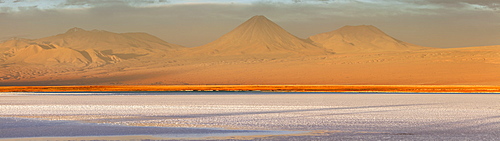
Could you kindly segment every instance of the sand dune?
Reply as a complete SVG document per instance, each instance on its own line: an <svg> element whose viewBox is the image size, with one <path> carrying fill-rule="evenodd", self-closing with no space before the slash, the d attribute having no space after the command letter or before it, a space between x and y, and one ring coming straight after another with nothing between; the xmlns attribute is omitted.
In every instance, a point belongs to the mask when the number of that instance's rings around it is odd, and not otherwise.
<svg viewBox="0 0 500 141"><path fill-rule="evenodd" d="M0 43L0 49L5 51L0 60L0 85L101 85L134 84L148 85L169 84L379 84L394 85L405 84L409 85L434 84L489 85L500 85L500 46L491 46L443 49L423 47L401 41L389 36L373 26L347 26L337 30L312 36L307 40L297 38L263 16L255 16L215 41L199 47L187 48L170 44L146 33L113 33L105 31L88 31L76 28L70 30L66 33L36 40L18 39Z"/></svg>

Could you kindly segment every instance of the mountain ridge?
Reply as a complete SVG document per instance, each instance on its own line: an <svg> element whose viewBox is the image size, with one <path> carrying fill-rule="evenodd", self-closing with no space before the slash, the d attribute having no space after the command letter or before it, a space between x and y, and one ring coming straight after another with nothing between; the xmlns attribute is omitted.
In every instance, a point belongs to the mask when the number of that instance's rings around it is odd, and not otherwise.
<svg viewBox="0 0 500 141"><path fill-rule="evenodd" d="M65 33L47 37L41 38L34 41L40 43L48 43L66 47L78 50L83 50L91 48L101 51L109 51L113 54L149 54L163 51L176 50L184 47L169 43L162 40L152 35L145 33L115 33L103 30L86 30L79 28L75 27L68 30Z"/></svg>
<svg viewBox="0 0 500 141"><path fill-rule="evenodd" d="M113 64L128 59L136 58L141 56L158 54L163 56L167 53L184 48L184 47L166 42L150 34L138 32L132 33L114 33L103 30L86 30L75 27L68 30L64 33L38 39L28 39L16 38L0 43L0 63L15 64L15 63L26 64L61 65L68 65L78 67L97 67L109 64Z"/></svg>

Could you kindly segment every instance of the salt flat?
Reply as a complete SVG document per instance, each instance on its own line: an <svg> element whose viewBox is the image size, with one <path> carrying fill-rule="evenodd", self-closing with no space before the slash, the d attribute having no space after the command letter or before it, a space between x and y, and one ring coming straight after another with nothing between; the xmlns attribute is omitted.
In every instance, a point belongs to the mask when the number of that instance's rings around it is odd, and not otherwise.
<svg viewBox="0 0 500 141"><path fill-rule="evenodd" d="M232 138L228 137L216 139L290 140L437 140L500 140L500 95L496 94L348 94L314 93L236 93L200 92L190 93L138 93L123 95L119 93L91 95L84 94L78 95L47 94L19 93L0 93L0 117L36 118L46 120L67 120L88 123L106 123L120 125L173 127L202 127L247 130L306 131L308 133L268 136L253 136L242 138Z"/></svg>

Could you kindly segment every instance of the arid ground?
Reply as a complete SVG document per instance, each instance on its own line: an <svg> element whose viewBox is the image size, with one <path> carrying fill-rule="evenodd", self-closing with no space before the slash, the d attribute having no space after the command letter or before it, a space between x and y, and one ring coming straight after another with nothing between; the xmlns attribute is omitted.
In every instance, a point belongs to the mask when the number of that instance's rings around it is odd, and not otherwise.
<svg viewBox="0 0 500 141"><path fill-rule="evenodd" d="M120 91L124 92L131 91L162 91L166 92L185 91L224 91L228 92L237 91L252 91L275 92L352 92L376 92L381 93L385 92L400 93L500 93L500 86L488 85L113 85L109 86L90 85L86 86L6 86L0 87L0 92L116 92Z"/></svg>
<svg viewBox="0 0 500 141"><path fill-rule="evenodd" d="M0 85L152 85L205 85L209 84L294 85L500 85L500 46L490 46L451 48L438 48L418 46L393 38L374 26L367 25L347 26L328 32L318 34L305 39L298 38L263 16L255 16L213 42L202 46L190 48L172 44L146 33L116 33L100 30L88 30L73 28L62 34L38 39L13 39L0 43Z"/></svg>

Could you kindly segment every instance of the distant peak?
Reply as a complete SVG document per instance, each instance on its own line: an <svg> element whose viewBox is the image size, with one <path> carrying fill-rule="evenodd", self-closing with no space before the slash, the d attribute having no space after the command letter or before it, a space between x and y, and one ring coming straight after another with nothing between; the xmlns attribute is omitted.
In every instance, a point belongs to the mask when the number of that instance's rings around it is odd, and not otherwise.
<svg viewBox="0 0 500 141"><path fill-rule="evenodd" d="M352 26L349 25L342 27L336 31L347 33L348 32L355 32L372 33L385 34L385 33L376 27L372 25L362 25Z"/></svg>
<svg viewBox="0 0 500 141"><path fill-rule="evenodd" d="M251 18L249 19L252 20L260 20L258 21L263 20L270 20L268 18L262 15L256 15Z"/></svg>
<svg viewBox="0 0 500 141"><path fill-rule="evenodd" d="M256 16L252 16L255 18L267 18L263 15L254 15Z"/></svg>
<svg viewBox="0 0 500 141"><path fill-rule="evenodd" d="M81 28L75 27L70 29L65 33L70 33L84 31L87 31Z"/></svg>
<svg viewBox="0 0 500 141"><path fill-rule="evenodd" d="M347 25L341 28L356 28L361 29L365 28L374 29L378 29L378 28L372 25L357 25L355 26Z"/></svg>

